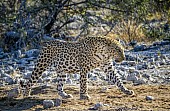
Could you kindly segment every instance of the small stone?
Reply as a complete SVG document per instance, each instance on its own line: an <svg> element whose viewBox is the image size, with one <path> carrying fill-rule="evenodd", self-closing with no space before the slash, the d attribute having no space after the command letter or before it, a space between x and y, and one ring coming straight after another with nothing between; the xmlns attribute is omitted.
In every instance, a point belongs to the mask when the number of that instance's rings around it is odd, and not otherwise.
<svg viewBox="0 0 170 111"><path fill-rule="evenodd" d="M147 46L144 44L140 44L142 45L136 45L134 48L134 49L135 52L139 51L143 51L147 49Z"/></svg>
<svg viewBox="0 0 170 111"><path fill-rule="evenodd" d="M149 67L148 63L146 62L145 61L142 65L143 70L144 69L148 69Z"/></svg>
<svg viewBox="0 0 170 111"><path fill-rule="evenodd" d="M150 79L151 75L147 74L143 74L142 77L149 79Z"/></svg>
<svg viewBox="0 0 170 111"><path fill-rule="evenodd" d="M150 76L149 80L154 83L158 82L155 80L157 79L155 79L151 77Z"/></svg>
<svg viewBox="0 0 170 111"><path fill-rule="evenodd" d="M100 91L101 93L105 93L108 89L107 87L103 87Z"/></svg>
<svg viewBox="0 0 170 111"><path fill-rule="evenodd" d="M14 70L14 69L12 66L8 66L9 71L10 70Z"/></svg>
<svg viewBox="0 0 170 111"><path fill-rule="evenodd" d="M51 88L51 84L45 83L47 84L42 85L41 87L42 89Z"/></svg>
<svg viewBox="0 0 170 111"><path fill-rule="evenodd" d="M146 100L149 101L150 100L154 100L154 97L152 96L146 96Z"/></svg>
<svg viewBox="0 0 170 111"><path fill-rule="evenodd" d="M72 84L73 83L71 79L69 77L66 82L66 84Z"/></svg>
<svg viewBox="0 0 170 111"><path fill-rule="evenodd" d="M42 79L44 80L42 81L44 81L48 82L52 80L52 77L46 77Z"/></svg>
<svg viewBox="0 0 170 111"><path fill-rule="evenodd" d="M132 82L138 81L138 77L134 75L130 74L127 76L127 81L134 81Z"/></svg>
<svg viewBox="0 0 170 111"><path fill-rule="evenodd" d="M98 110L102 108L104 106L103 103L99 102L101 103L97 103L93 106L95 107L89 108L89 110Z"/></svg>
<svg viewBox="0 0 170 111"><path fill-rule="evenodd" d="M6 72L2 69L0 69L0 74L4 74ZM2 76L1 75L1 77L2 77Z"/></svg>
<svg viewBox="0 0 170 111"><path fill-rule="evenodd" d="M134 67L130 67L129 70L130 73L132 73L136 70L135 69Z"/></svg>
<svg viewBox="0 0 170 111"><path fill-rule="evenodd" d="M10 85L14 83L14 82L13 78L9 77L3 77L3 80Z"/></svg>
<svg viewBox="0 0 170 111"><path fill-rule="evenodd" d="M73 76L75 80L79 80L80 79L80 75L78 74L74 74Z"/></svg>
<svg viewBox="0 0 170 111"><path fill-rule="evenodd" d="M2 79L4 77L12 77L10 75L6 74L4 70L3 69L1 75Z"/></svg>
<svg viewBox="0 0 170 111"><path fill-rule="evenodd" d="M39 83L43 83L43 79L41 78L39 78L37 82Z"/></svg>
<svg viewBox="0 0 170 111"><path fill-rule="evenodd" d="M19 39L20 35L18 32L12 31L8 31L7 33L6 31L6 36L11 37L8 39L12 38L15 39Z"/></svg>
<svg viewBox="0 0 170 111"><path fill-rule="evenodd" d="M153 58L149 59L148 62L150 62L151 66L152 65L155 63L155 59Z"/></svg>
<svg viewBox="0 0 170 111"><path fill-rule="evenodd" d="M155 65L156 67L160 67L160 63L158 62L156 62Z"/></svg>
<svg viewBox="0 0 170 111"><path fill-rule="evenodd" d="M23 76L24 79L30 79L32 74L31 72L26 72L28 73L24 73Z"/></svg>
<svg viewBox="0 0 170 111"><path fill-rule="evenodd" d="M56 104L55 105L56 107L61 106L62 102L62 100L58 98L56 100Z"/></svg>
<svg viewBox="0 0 170 111"><path fill-rule="evenodd" d="M49 72L48 71L44 71L42 75L42 78L48 77Z"/></svg>
<svg viewBox="0 0 170 111"><path fill-rule="evenodd" d="M123 65L128 65L128 62L126 61L124 61L120 64Z"/></svg>
<svg viewBox="0 0 170 111"><path fill-rule="evenodd" d="M138 70L142 70L143 68L143 66L141 65L137 65L136 68Z"/></svg>
<svg viewBox="0 0 170 111"><path fill-rule="evenodd" d="M97 81L98 80L98 76L96 76L96 75L91 73L91 77L88 78L93 81Z"/></svg>
<svg viewBox="0 0 170 111"><path fill-rule="evenodd" d="M127 54L129 55L125 54L126 60L129 61L134 61L138 60L136 61L141 62L142 61L141 58L133 56L134 55Z"/></svg>
<svg viewBox="0 0 170 111"><path fill-rule="evenodd" d="M19 93L18 88L17 88L10 90L7 95L7 98L10 99L18 97Z"/></svg>
<svg viewBox="0 0 170 111"><path fill-rule="evenodd" d="M165 62L167 61L163 60L158 63L161 65L165 65L167 63Z"/></svg>
<svg viewBox="0 0 170 111"><path fill-rule="evenodd" d="M24 65L30 63L24 58L22 60L21 58L18 62L17 60L17 63L20 64Z"/></svg>
<svg viewBox="0 0 170 111"><path fill-rule="evenodd" d="M54 83L57 83L58 82L58 78L56 77L52 79L53 84Z"/></svg>
<svg viewBox="0 0 170 111"><path fill-rule="evenodd" d="M128 44L133 47L136 45L137 45L137 41L135 40L132 41Z"/></svg>
<svg viewBox="0 0 170 111"><path fill-rule="evenodd" d="M25 53L28 58L31 57L37 57L39 54L39 50L37 49L32 49L25 52Z"/></svg>
<svg viewBox="0 0 170 111"><path fill-rule="evenodd" d="M135 66L136 64L136 62L134 61L124 61L120 64L122 65L126 65Z"/></svg>
<svg viewBox="0 0 170 111"><path fill-rule="evenodd" d="M100 102L100 103L95 104L94 109L97 110L102 108L103 107L103 103Z"/></svg>
<svg viewBox="0 0 170 111"><path fill-rule="evenodd" d="M44 109L53 107L54 105L54 104L53 100L45 100L44 99L43 104Z"/></svg>
<svg viewBox="0 0 170 111"><path fill-rule="evenodd" d="M146 79L142 78L144 79L140 78L138 79L135 81L134 80L135 85L147 84L146 83Z"/></svg>
<svg viewBox="0 0 170 111"><path fill-rule="evenodd" d="M137 65L136 64L136 62L134 61L130 61L129 60L128 65L133 66Z"/></svg>

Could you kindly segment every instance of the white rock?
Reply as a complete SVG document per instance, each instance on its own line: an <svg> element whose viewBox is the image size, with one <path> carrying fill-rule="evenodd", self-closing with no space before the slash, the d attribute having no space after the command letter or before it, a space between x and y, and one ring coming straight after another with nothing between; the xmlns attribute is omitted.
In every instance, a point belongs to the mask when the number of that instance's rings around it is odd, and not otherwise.
<svg viewBox="0 0 170 111"><path fill-rule="evenodd" d="M11 76L10 75L5 73L1 73L1 77L4 78L2 77L7 77L11 78ZM4 70L3 72L5 72Z"/></svg>
<svg viewBox="0 0 170 111"><path fill-rule="evenodd" d="M48 82L52 80L52 77L46 77L42 79L44 80L42 81L44 81Z"/></svg>
<svg viewBox="0 0 170 111"><path fill-rule="evenodd" d="M155 63L155 59L153 58L149 59L148 62L151 62L149 63L153 64Z"/></svg>
<svg viewBox="0 0 170 111"><path fill-rule="evenodd" d="M119 67L120 70L125 71L130 70L126 67L122 66Z"/></svg>
<svg viewBox="0 0 170 111"><path fill-rule="evenodd" d="M154 100L154 97L152 96L146 96L146 100Z"/></svg>
<svg viewBox="0 0 170 111"><path fill-rule="evenodd" d="M72 82L73 84L72 79L68 78L66 82L66 84L72 84Z"/></svg>
<svg viewBox="0 0 170 111"><path fill-rule="evenodd" d="M135 83L139 85L144 84L146 84L146 79L142 78L140 78L136 81L134 81Z"/></svg>
<svg viewBox="0 0 170 111"><path fill-rule="evenodd" d="M43 102L43 106L46 110L46 108L50 108L54 106L54 104L53 100L44 100Z"/></svg>
<svg viewBox="0 0 170 111"><path fill-rule="evenodd" d="M99 102L101 103L97 103L93 106L95 107L89 108L89 110L99 110L104 106L103 103Z"/></svg>
<svg viewBox="0 0 170 111"><path fill-rule="evenodd" d="M103 103L100 102L100 103L95 104L94 109L101 109L99 108L103 107Z"/></svg>
<svg viewBox="0 0 170 111"><path fill-rule="evenodd" d="M143 66L141 65L137 65L136 68L138 70L142 70L143 68Z"/></svg>
<svg viewBox="0 0 170 111"><path fill-rule="evenodd" d="M146 62L145 61L142 65L142 68L145 69L149 68L149 64Z"/></svg>
<svg viewBox="0 0 170 111"><path fill-rule="evenodd" d="M129 72L132 73L136 70L135 69L134 67L129 67Z"/></svg>
<svg viewBox="0 0 170 111"><path fill-rule="evenodd" d="M92 76L88 79L95 81L99 80L98 79L98 76L94 75L96 76Z"/></svg>
<svg viewBox="0 0 170 111"><path fill-rule="evenodd" d="M126 65L135 66L136 64L136 62L134 61L124 61L120 64L122 65Z"/></svg>
<svg viewBox="0 0 170 111"><path fill-rule="evenodd" d="M134 61L129 61L128 64L132 66L135 66L136 64L136 62Z"/></svg>
<svg viewBox="0 0 170 111"><path fill-rule="evenodd" d="M75 74L73 75L74 79L79 80L80 79L80 75L79 74Z"/></svg>
<svg viewBox="0 0 170 111"><path fill-rule="evenodd" d="M124 61L120 64L123 65L128 65L128 62L126 61Z"/></svg>
<svg viewBox="0 0 170 111"><path fill-rule="evenodd" d="M101 93L105 93L108 89L107 87L103 87L100 91Z"/></svg>

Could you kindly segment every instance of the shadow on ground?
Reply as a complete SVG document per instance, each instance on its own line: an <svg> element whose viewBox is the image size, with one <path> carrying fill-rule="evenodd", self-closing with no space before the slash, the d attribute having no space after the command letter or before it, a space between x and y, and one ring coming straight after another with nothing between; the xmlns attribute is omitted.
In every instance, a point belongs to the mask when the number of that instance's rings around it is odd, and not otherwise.
<svg viewBox="0 0 170 111"><path fill-rule="evenodd" d="M11 88L11 86L0 87L0 111L33 111L31 110L38 111L47 111L51 110L58 111L63 111L67 110L71 111L76 110L87 110L91 107L92 107L97 103L102 102L104 105L101 110L125 111L132 111L130 110L136 111L147 110L145 111L151 110L166 111L170 110L170 85L144 85L134 86L126 85L128 88L133 90L137 94L134 96L130 96L126 95L121 92L115 87L111 86L107 86L108 90L104 92L100 92L103 87L104 86L90 86L89 89L89 94L92 98L89 100L79 100L79 90L78 86L66 86L65 89L66 92L73 95L74 98L66 100L62 100L62 105L59 107L53 107L48 109L44 109L43 106L43 100L50 99L54 101L54 103L56 98L60 98L57 93L55 84L50 87L45 88L39 87L35 88L34 87L32 95L33 94L32 98L24 98L26 99L20 98L22 97L12 99L8 99L6 94ZM148 101L146 100L146 96L150 96L154 97L154 100Z"/></svg>

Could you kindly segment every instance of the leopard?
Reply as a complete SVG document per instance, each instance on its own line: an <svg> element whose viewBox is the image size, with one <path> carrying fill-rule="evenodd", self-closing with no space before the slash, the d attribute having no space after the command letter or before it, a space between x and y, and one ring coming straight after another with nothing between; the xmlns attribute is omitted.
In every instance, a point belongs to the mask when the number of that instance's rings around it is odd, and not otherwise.
<svg viewBox="0 0 170 111"><path fill-rule="evenodd" d="M84 37L77 41L72 41L54 40L43 43L42 48L35 64L35 66L32 72L31 78L27 80L27 82L20 81L20 88L22 91L22 95L25 97L30 96L32 87L36 84L38 80L42 75L42 73L48 69L49 67L53 65L55 67L55 71L57 75L57 87L58 95L65 99L74 97L70 94L67 94L64 90L64 84L66 80L66 74L74 74L76 73L80 75L79 83L80 83L79 93L80 97L81 100L85 99L89 99L91 98L88 94L87 73L91 71L96 68L100 68L109 78L110 82L116 85L120 90L121 91L127 95L134 95L134 91L127 88L126 88L121 80L115 72L113 61L117 62L121 62L126 59L125 54L124 48L123 47L117 40L109 38L110 37L92 37L88 36L90 37Z"/></svg>

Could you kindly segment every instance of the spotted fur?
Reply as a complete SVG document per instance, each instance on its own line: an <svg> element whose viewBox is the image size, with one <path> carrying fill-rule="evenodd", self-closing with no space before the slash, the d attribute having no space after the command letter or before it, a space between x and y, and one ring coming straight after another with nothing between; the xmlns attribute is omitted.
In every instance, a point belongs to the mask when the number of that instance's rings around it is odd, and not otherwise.
<svg viewBox="0 0 170 111"><path fill-rule="evenodd" d="M31 89L31 88L38 80L46 69L52 65L54 65L56 69L56 73L58 74L58 88L57 86L58 93L61 97L65 98L69 98L72 96L64 92L63 87L64 83L66 80L66 74L73 73L80 73L80 99L89 99L89 96L87 90L87 73L98 67L105 73L108 75L109 79L112 83L116 83L116 84L120 90L126 94L130 95L134 93L132 90L128 90L122 83L115 73L114 70L113 63L113 59L118 62L124 61L125 57L124 50L120 43L115 40L105 37L86 37L76 42L69 42L57 40L52 41L44 43L42 48L41 53L40 53L31 77L26 84L26 85L21 82L20 85L23 90L23 95L26 96L30 95Z"/></svg>

